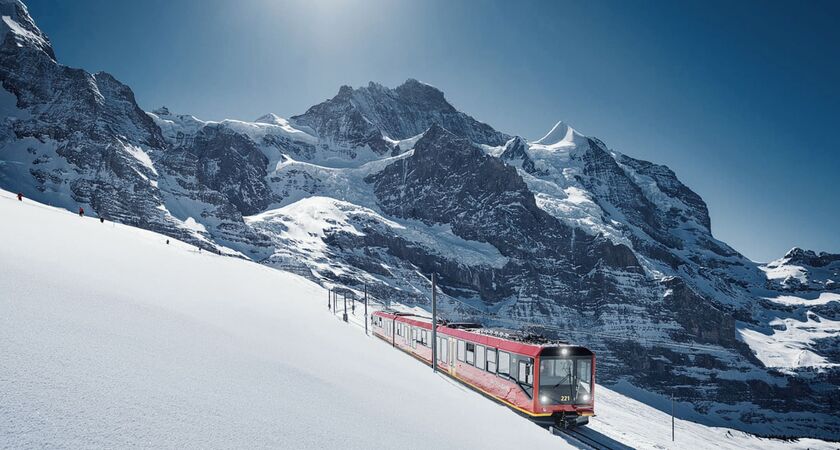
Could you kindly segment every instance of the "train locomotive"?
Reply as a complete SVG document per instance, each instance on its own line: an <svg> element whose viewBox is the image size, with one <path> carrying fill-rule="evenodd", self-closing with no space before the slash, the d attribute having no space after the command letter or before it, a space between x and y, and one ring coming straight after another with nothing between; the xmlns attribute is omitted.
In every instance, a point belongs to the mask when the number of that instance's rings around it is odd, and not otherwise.
<svg viewBox="0 0 840 450"><path fill-rule="evenodd" d="M587 424L590 416L594 416L595 354L586 348L559 342L551 342L521 333L485 328L478 324L464 323L439 324L437 330L437 342L432 343L431 318L385 310L373 313L371 319L374 336L428 364L432 365L432 344L437 346L437 366L439 370L473 389L542 425L569 428Z"/></svg>

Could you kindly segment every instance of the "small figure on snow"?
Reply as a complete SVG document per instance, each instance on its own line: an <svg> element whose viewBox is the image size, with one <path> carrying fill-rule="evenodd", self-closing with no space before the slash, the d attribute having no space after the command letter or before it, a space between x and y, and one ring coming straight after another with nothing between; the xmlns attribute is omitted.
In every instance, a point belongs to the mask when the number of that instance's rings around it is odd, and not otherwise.
<svg viewBox="0 0 840 450"><path fill-rule="evenodd" d="M104 223L105 219L102 217L100 217L100 223Z"/></svg>
<svg viewBox="0 0 840 450"><path fill-rule="evenodd" d="M23 200L23 195L22 193L18 193L17 196L18 200L21 201Z"/></svg>
<svg viewBox="0 0 840 450"><path fill-rule="evenodd" d="M84 210L81 206L78 213L80 217L83 217L84 215Z"/></svg>
<svg viewBox="0 0 840 450"><path fill-rule="evenodd" d="M166 239L166 243L168 246L170 242L169 239Z"/></svg>

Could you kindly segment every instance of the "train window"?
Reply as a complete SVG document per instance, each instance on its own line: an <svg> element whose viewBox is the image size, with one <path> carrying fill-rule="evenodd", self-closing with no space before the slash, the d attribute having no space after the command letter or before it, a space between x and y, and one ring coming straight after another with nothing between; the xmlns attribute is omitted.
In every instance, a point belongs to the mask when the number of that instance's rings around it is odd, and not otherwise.
<svg viewBox="0 0 840 450"><path fill-rule="evenodd" d="M533 364L528 360L519 360L518 365L518 376L517 378L519 382L530 387L533 383Z"/></svg>
<svg viewBox="0 0 840 450"><path fill-rule="evenodd" d="M468 342L466 344L466 362L469 364L474 365L475 363L475 344Z"/></svg>
<svg viewBox="0 0 840 450"><path fill-rule="evenodd" d="M495 373L497 368L496 359L497 356L496 349L492 348L487 348L486 355L487 356L486 361L486 369L488 372Z"/></svg>
<svg viewBox="0 0 840 450"><path fill-rule="evenodd" d="M475 366L480 369L485 370L485 361L486 351L484 346L478 345L476 347Z"/></svg>
<svg viewBox="0 0 840 450"><path fill-rule="evenodd" d="M457 344L457 359L462 362L465 361L466 354L465 347L465 342L458 339Z"/></svg>
<svg viewBox="0 0 840 450"><path fill-rule="evenodd" d="M442 339L441 340L441 345L439 353L440 355L440 359L445 362L448 361L447 354L448 356L448 339L444 338Z"/></svg>
<svg viewBox="0 0 840 450"><path fill-rule="evenodd" d="M498 356L498 374L503 375L510 376L510 354L506 352L499 351Z"/></svg>
<svg viewBox="0 0 840 450"><path fill-rule="evenodd" d="M587 385L589 385L591 381L591 372L592 368L591 364L591 360L587 359L578 359L576 364L577 370L577 376L579 381Z"/></svg>

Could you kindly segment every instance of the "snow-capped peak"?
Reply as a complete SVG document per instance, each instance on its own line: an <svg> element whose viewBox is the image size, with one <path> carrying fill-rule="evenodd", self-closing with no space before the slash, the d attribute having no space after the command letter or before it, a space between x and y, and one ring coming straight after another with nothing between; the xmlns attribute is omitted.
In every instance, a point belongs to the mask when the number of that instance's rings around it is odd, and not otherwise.
<svg viewBox="0 0 840 450"><path fill-rule="evenodd" d="M50 42L46 35L39 29L30 16L26 7L23 3L18 0L0 0L0 43L3 43L11 34L11 38L15 40L16 47L33 47L42 51L55 61L55 56Z"/></svg>
<svg viewBox="0 0 840 450"><path fill-rule="evenodd" d="M287 123L286 120L273 113L269 113L260 117L255 120L256 123L260 123L276 125L283 125Z"/></svg>
<svg viewBox="0 0 840 450"><path fill-rule="evenodd" d="M534 144L543 145L549 147L557 147L574 146L581 142L586 137L562 121L559 121L547 134L540 139L534 142Z"/></svg>

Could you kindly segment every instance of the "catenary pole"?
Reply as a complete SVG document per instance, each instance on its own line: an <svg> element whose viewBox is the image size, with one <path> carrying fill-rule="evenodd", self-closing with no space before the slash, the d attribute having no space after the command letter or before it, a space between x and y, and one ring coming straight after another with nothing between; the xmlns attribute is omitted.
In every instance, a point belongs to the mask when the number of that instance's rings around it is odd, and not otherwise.
<svg viewBox="0 0 840 450"><path fill-rule="evenodd" d="M364 285L364 312L365 330L367 336L368 334L368 310L367 306L368 306L367 292L366 283Z"/></svg>
<svg viewBox="0 0 840 450"><path fill-rule="evenodd" d="M344 306L343 320L346 322L348 322L347 303L346 294L346 290L343 294Z"/></svg>
<svg viewBox="0 0 840 450"><path fill-rule="evenodd" d="M674 408L674 396L672 392L671 396L672 404L672 442L675 441L675 427Z"/></svg>
<svg viewBox="0 0 840 450"><path fill-rule="evenodd" d="M437 353L438 349L437 332L437 312L436 289L436 277L434 273L432 273L432 339L431 337L432 344L432 364L433 372L437 373Z"/></svg>

